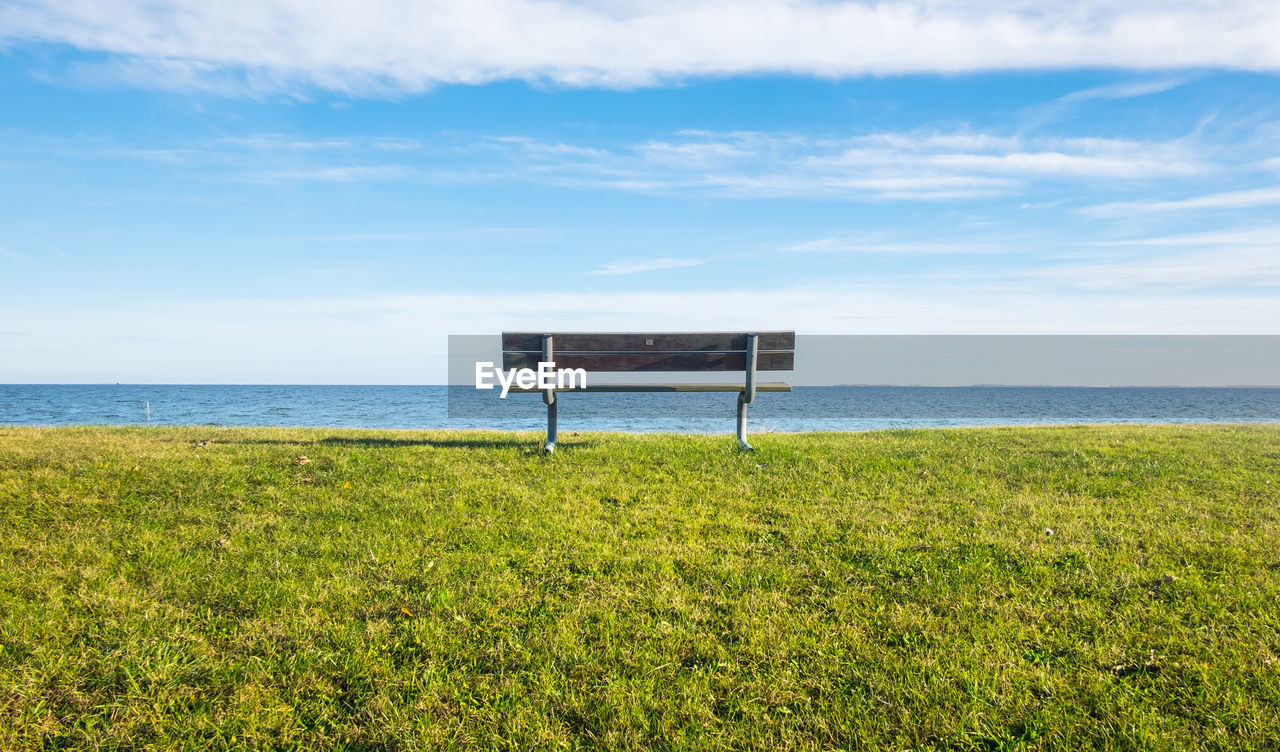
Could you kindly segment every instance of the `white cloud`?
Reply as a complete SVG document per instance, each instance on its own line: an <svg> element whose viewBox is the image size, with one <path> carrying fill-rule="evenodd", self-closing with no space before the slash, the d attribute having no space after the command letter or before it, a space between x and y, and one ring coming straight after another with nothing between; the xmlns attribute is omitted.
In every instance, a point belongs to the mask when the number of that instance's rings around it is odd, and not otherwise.
<svg viewBox="0 0 1280 752"><path fill-rule="evenodd" d="M1065 203L1068 199L1058 199L1058 200L1039 202L1025 202L1019 205L1019 208L1023 210L1042 210L1054 208Z"/></svg>
<svg viewBox="0 0 1280 752"><path fill-rule="evenodd" d="M355 182L397 180L405 179L414 175L416 170L402 165L361 165L357 166L338 166L316 167L268 173L257 177L268 181L280 180L348 183Z"/></svg>
<svg viewBox="0 0 1280 752"><path fill-rule="evenodd" d="M665 137L627 142L601 135L574 140L442 131L410 138L321 135L304 137L275 133L230 134L195 142L135 144L52 137L28 138L21 148L47 155L50 160L91 159L136 160L180 170L200 170L202 178L264 183L305 181L339 183L409 180L420 184L474 184L523 182L572 188L601 189L690 198L815 198L846 201L942 201L1017 194L1046 186L1047 182L1106 185L1220 173L1238 163L1239 154L1226 154L1191 137L1160 141L1010 135L964 129L944 131L922 129L849 135L825 133L677 131Z"/></svg>
<svg viewBox="0 0 1280 752"><path fill-rule="evenodd" d="M251 94L316 89L375 96L420 91L439 84L471 84L514 79L568 86L644 87L689 77L779 73L834 77L895 74L1077 68L1280 70L1280 4L1245 0L1036 3L1026 1L902 0L895 2L820 2L816 0L683 0L579 2L568 0L367 0L360 2L277 0L177 0L173 2L68 0L56 3L17 0L0 9L0 43L56 42L110 55L102 74L133 84L186 89L196 87Z"/></svg>
<svg viewBox="0 0 1280 752"><path fill-rule="evenodd" d="M1218 247L1263 246L1275 247L1280 254L1280 225L1237 230L1224 230L1106 241L1096 241L1088 244L1096 246L1148 247L1179 246L1214 246Z"/></svg>
<svg viewBox="0 0 1280 752"><path fill-rule="evenodd" d="M339 234L283 236L268 236L252 238L253 241L271 243L328 244L348 244L399 243L426 239L433 236L426 233L343 233Z"/></svg>
<svg viewBox="0 0 1280 752"><path fill-rule="evenodd" d="M881 255L969 255L1009 252L1011 243L1006 242L970 240L964 242L931 240L906 240L879 233L864 232L836 234L787 246L781 249L788 252L802 253L872 254Z"/></svg>
<svg viewBox="0 0 1280 752"><path fill-rule="evenodd" d="M597 148L571 145L561 142L548 142L521 136L492 136L484 139L494 145L502 147L514 147L516 151L541 158L554 159L574 158L585 159L600 159L608 156L608 152Z"/></svg>
<svg viewBox="0 0 1280 752"><path fill-rule="evenodd" d="M1198 165L1182 160L1169 161L1153 156L1106 157L1084 154L1066 154L1054 151L1035 153L1018 152L998 155L982 154L947 154L930 157L927 161L938 166L1010 174L1062 176L1089 176L1144 179L1159 176L1195 174L1199 169Z"/></svg>
<svg viewBox="0 0 1280 752"><path fill-rule="evenodd" d="M1255 189L1215 193L1177 200L1156 201L1116 202L1086 207L1079 210L1083 214L1099 217L1114 217L1142 213L1173 212L1210 209L1231 209L1252 208L1280 204L1280 186Z"/></svg>
<svg viewBox="0 0 1280 752"><path fill-rule="evenodd" d="M210 142L209 147L216 148L223 146L240 147L258 152L338 152L345 153L410 152L420 150L426 146L422 140L408 138L379 136L352 136L321 138L307 138L291 134L269 133L260 133L225 137Z"/></svg>
<svg viewBox="0 0 1280 752"><path fill-rule="evenodd" d="M355 145L352 139L342 138L312 139L282 134L265 133L242 136L230 136L219 139L218 143L244 147L256 150L349 150Z"/></svg>
<svg viewBox="0 0 1280 752"><path fill-rule="evenodd" d="M809 197L886 200L941 200L964 199L1018 192L1038 180L1133 180L1194 175L1211 169L1187 141L1147 142L1113 139L1066 139L1004 136L993 133L917 131L875 133L850 137L815 137L784 133L684 131L665 139L608 148L588 148L511 138L500 142L516 175L561 185L666 194L716 194L732 197Z"/></svg>
<svg viewBox="0 0 1280 752"><path fill-rule="evenodd" d="M1066 139L1000 136L993 133L908 131L872 134L842 139L774 139L767 150L738 149L739 153L756 160L771 154L792 154L796 163L818 171L867 173L868 169L882 171L895 170L911 174L925 173L953 176L955 172L1001 177L1102 177L1141 178L1192 174L1205 169L1186 143L1174 142L1142 142L1113 139ZM741 136L724 134L730 145ZM787 144L785 150L775 145L779 142Z"/></svg>
<svg viewBox="0 0 1280 752"><path fill-rule="evenodd" d="M1039 271L1034 276L1066 282L1085 289L1108 290L1149 289L1155 287L1169 287L1183 290L1224 286L1263 287L1280 287L1280 246L1256 248L1224 248L1170 256L1064 266Z"/></svg>
<svg viewBox="0 0 1280 752"><path fill-rule="evenodd" d="M58 257L66 258L69 255L60 248L50 243L37 239L37 243Z"/></svg>
<svg viewBox="0 0 1280 752"><path fill-rule="evenodd" d="M1016 181L982 176L934 174L888 174L881 176L858 177L845 174L797 171L757 175L729 174L706 175L689 185L714 189L733 197L749 198L772 197L810 197L814 196L849 199L863 198L889 200L913 200L932 201L975 198L1007 192L1019 185Z"/></svg>
<svg viewBox="0 0 1280 752"><path fill-rule="evenodd" d="M673 258L658 258L653 260L630 263L619 262L611 263L589 272L593 275L609 276L633 274L650 271L690 267L706 264L706 260Z"/></svg>
<svg viewBox="0 0 1280 752"><path fill-rule="evenodd" d="M1081 288L1107 290L1164 288L1191 289L1221 286L1252 287L1280 287L1280 225L1254 228L1223 230L1092 242L1085 245L1107 248L1112 257L1085 263L1049 267L1032 272L1029 276L1065 282Z"/></svg>
<svg viewBox="0 0 1280 752"><path fill-rule="evenodd" d="M1131 81L1076 91L1059 98L1057 102L1063 104L1070 104L1099 99L1120 99L1146 96L1170 90L1186 83L1189 79L1182 77L1168 77L1150 80Z"/></svg>
<svg viewBox="0 0 1280 752"><path fill-rule="evenodd" d="M717 142L713 140L704 142L695 141L680 143L658 142L649 142L637 148L642 159L648 163L656 165L665 164L682 168L693 166L704 167L713 167L734 163L753 156L758 152L735 143Z"/></svg>

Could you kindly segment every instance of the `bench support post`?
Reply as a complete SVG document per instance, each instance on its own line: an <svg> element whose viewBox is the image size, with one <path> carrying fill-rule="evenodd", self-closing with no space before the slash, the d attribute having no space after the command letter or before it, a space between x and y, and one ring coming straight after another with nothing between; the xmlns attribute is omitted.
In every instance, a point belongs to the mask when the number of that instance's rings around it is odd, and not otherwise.
<svg viewBox="0 0 1280 752"><path fill-rule="evenodd" d="M756 372L758 356L758 334L752 333L747 335L747 346L744 390L738 395L737 420L737 436L740 448L744 451L755 451L746 440L746 425L747 405L754 401L756 393Z"/></svg>
<svg viewBox="0 0 1280 752"><path fill-rule="evenodd" d="M558 402L553 401L547 405L547 437L546 442L543 448L544 453L549 454L554 451L557 438L557 410Z"/></svg>
<svg viewBox="0 0 1280 752"><path fill-rule="evenodd" d="M746 428L747 406L746 397L745 393L739 393L737 401L737 424L736 433L740 449L750 452L755 450L746 440Z"/></svg>
<svg viewBox="0 0 1280 752"><path fill-rule="evenodd" d="M547 439L542 451L548 455L554 451L557 438L557 403L556 394L553 389L543 390L543 400L547 407ZM554 356L553 339L551 335L542 335L542 361L547 362L554 362Z"/></svg>

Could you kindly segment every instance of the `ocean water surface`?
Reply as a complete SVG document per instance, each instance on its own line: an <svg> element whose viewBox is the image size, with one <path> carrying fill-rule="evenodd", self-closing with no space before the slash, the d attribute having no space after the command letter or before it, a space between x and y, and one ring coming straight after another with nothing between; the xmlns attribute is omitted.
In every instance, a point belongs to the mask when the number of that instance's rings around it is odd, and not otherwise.
<svg viewBox="0 0 1280 752"><path fill-rule="evenodd" d="M0 385L0 425L182 425L377 428L471 428L536 431L545 428L545 410L537 394L512 394L503 402L468 387L420 386L214 385ZM1280 422L1280 388L1078 387L907 387L845 386L837 387L797 387L792 393L761 393L749 410L749 431L851 431L889 428L1084 423L1229 423ZM736 396L732 393L597 393L560 395L559 422L561 431L691 432L704 433L733 432Z"/></svg>

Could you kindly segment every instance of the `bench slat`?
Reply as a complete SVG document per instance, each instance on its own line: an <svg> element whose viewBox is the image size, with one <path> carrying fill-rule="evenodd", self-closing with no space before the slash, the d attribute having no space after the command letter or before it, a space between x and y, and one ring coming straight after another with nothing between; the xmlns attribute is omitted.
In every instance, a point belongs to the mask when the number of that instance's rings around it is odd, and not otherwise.
<svg viewBox="0 0 1280 752"><path fill-rule="evenodd" d="M744 351L747 346L747 333L727 332L685 333L551 333L555 351L653 352L658 351ZM502 335L503 351L541 351L543 333L523 332L507 332ZM793 331L758 332L758 347L759 351L780 350L795 350L795 335Z"/></svg>
<svg viewBox="0 0 1280 752"><path fill-rule="evenodd" d="M554 352L556 368L582 368L590 372L673 371L746 371L746 352L661 352L639 353L603 352L564 352L557 347ZM758 352L757 369L763 371L794 371L794 352ZM541 352L503 352L503 369L522 368L536 369L542 358Z"/></svg>
<svg viewBox="0 0 1280 752"><path fill-rule="evenodd" d="M744 388L743 383L698 383L640 383L618 384L593 384L584 389L573 389L567 388L557 389L558 392L575 392L579 391L596 392L741 392ZM781 382L764 382L756 384L756 391L775 392L789 392L793 389L789 384ZM508 391L512 393L536 393L542 390L513 387Z"/></svg>

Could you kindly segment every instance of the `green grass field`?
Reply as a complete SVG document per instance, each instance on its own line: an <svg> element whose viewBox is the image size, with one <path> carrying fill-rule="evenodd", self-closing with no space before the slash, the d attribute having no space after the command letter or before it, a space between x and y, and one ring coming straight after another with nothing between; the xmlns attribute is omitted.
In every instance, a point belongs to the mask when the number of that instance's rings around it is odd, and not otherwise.
<svg viewBox="0 0 1280 752"><path fill-rule="evenodd" d="M1280 737L1280 426L1129 427L1091 426L752 436L758 453L737 454L731 436L564 435L556 456L542 457L533 434L186 428L0 428L0 748L665 749L1278 749Z"/></svg>

